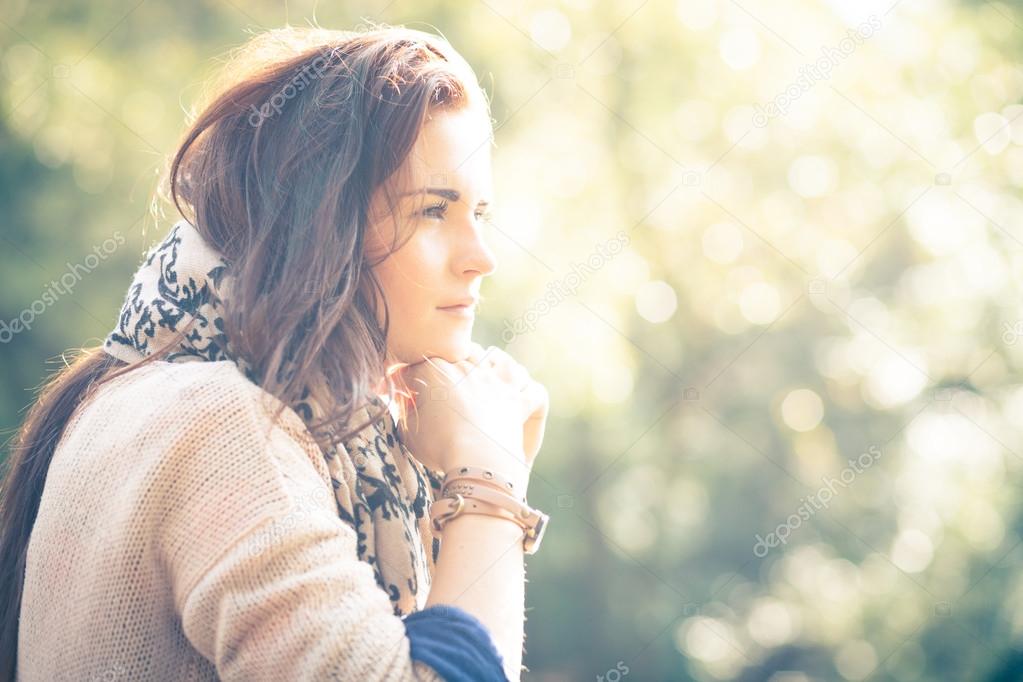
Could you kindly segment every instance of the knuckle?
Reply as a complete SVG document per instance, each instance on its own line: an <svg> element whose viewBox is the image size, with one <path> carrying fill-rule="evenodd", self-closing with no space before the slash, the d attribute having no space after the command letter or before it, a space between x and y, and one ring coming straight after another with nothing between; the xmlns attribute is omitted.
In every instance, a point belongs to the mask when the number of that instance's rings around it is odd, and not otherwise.
<svg viewBox="0 0 1023 682"><path fill-rule="evenodd" d="M487 348L487 353L493 358L498 361L514 364L517 364L513 357L506 351L494 345L492 345Z"/></svg>

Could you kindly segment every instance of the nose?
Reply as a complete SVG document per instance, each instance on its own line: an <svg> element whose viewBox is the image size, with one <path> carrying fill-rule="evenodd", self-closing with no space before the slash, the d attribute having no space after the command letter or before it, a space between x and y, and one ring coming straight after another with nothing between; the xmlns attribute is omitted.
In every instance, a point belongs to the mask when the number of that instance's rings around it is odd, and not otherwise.
<svg viewBox="0 0 1023 682"><path fill-rule="evenodd" d="M461 276L468 273L486 277L496 271L497 263L496 257L484 238L480 226L474 226L459 239L458 255L454 262L455 274Z"/></svg>

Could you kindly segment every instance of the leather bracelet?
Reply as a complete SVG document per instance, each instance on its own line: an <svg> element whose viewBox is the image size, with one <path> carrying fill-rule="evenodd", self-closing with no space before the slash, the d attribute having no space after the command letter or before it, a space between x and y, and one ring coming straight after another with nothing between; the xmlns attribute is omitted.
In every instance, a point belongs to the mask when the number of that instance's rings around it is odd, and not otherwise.
<svg viewBox="0 0 1023 682"><path fill-rule="evenodd" d="M511 521L525 531L526 529L523 521L510 511L482 500L465 497L460 494L436 500L431 507L431 521L434 532L438 534L443 533L443 528L450 520L464 513L475 513L493 516Z"/></svg>
<svg viewBox="0 0 1023 682"><path fill-rule="evenodd" d="M467 479L453 484L453 490L443 498L435 501L431 507L431 519L434 529L440 532L446 522L464 512L490 514L515 521L525 532L523 543L526 554L533 554L538 549L549 521L548 515L541 511L530 507L525 501L516 499L508 493L499 491L483 481L471 481ZM495 514L491 507L499 509L507 514ZM473 503L477 501L483 502L488 505L483 508Z"/></svg>
<svg viewBox="0 0 1023 682"><path fill-rule="evenodd" d="M515 500L522 504L527 504L525 497L518 497L507 487L503 487L499 484L491 480L466 476L455 478L445 483L440 497L451 497L455 494L461 494L471 496L471 491L481 488L485 488Z"/></svg>
<svg viewBox="0 0 1023 682"><path fill-rule="evenodd" d="M521 500L525 500L525 493L517 489L511 480L494 470L476 466L467 465L448 470L444 475L441 486L442 490L442 496L446 495L447 487L450 483L465 478L483 481L493 484L496 488Z"/></svg>
<svg viewBox="0 0 1023 682"><path fill-rule="evenodd" d="M502 507L517 515L520 509L528 509L528 504L525 499L521 499L486 480L466 477L452 480L444 486L443 497L452 497L459 495L469 498L480 499Z"/></svg>

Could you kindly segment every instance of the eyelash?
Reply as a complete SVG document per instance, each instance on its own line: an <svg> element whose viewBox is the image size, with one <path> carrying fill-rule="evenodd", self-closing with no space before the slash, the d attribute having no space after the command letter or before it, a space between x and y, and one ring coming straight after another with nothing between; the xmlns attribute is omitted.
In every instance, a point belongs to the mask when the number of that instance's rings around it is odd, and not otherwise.
<svg viewBox="0 0 1023 682"><path fill-rule="evenodd" d="M448 206L448 201L441 201L423 209L422 214L427 217L434 217L443 218ZM491 214L487 211L478 211L473 214L479 220L490 220ZM432 213L432 211L439 211L439 215Z"/></svg>

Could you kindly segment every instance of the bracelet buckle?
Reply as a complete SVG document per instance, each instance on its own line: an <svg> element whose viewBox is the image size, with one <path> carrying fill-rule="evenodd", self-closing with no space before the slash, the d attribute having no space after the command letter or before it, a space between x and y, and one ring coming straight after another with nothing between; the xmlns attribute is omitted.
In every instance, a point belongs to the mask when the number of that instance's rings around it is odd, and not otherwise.
<svg viewBox="0 0 1023 682"><path fill-rule="evenodd" d="M465 498L460 494L455 494L451 499L456 499L456 506L449 511L435 516L432 520L432 525L435 531L439 533L442 531L444 523L461 513L465 505Z"/></svg>

